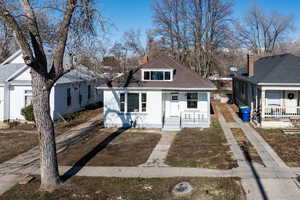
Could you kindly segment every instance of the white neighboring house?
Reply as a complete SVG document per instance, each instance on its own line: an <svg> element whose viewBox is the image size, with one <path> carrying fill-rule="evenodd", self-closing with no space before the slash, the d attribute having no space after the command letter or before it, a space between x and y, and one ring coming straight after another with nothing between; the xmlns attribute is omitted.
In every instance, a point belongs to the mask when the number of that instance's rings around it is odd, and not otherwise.
<svg viewBox="0 0 300 200"><path fill-rule="evenodd" d="M104 123L105 127L132 127L155 128L161 128L164 130L179 130L184 127L210 127L210 91L215 90L215 86L208 80L201 79L193 72L186 67L178 63L168 56L159 56L161 57L155 58L124 75L110 82L108 86L104 85L98 88L104 89Z"/></svg>
<svg viewBox="0 0 300 200"><path fill-rule="evenodd" d="M239 70L234 73L233 84L233 93L235 104L246 104L252 109L252 121L257 122L262 127L268 128L291 127L298 123L300 119L300 57L289 54L281 54L283 55L270 56L258 59L254 64L253 57L254 56L248 55L248 66Z"/></svg>
<svg viewBox="0 0 300 200"><path fill-rule="evenodd" d="M83 66L79 66L75 69L61 77L55 84L51 90L50 99L51 116L55 120L66 114L75 112L84 109L86 105L96 103L102 101L103 96L103 92L95 87L104 81L104 80L100 75L93 72ZM21 109L28 105L30 105L32 100L32 92L30 68L24 64L21 51L19 50L11 56L0 65L0 121L15 120L24 120L24 118L21 114Z"/></svg>

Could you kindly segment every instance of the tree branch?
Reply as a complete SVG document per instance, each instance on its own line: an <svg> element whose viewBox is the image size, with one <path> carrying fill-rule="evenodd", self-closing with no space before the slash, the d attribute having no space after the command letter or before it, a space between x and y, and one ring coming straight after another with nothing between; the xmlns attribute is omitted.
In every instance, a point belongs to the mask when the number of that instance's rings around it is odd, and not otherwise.
<svg viewBox="0 0 300 200"><path fill-rule="evenodd" d="M75 8L76 8L77 0L69 0L68 3L67 8L64 15L64 18L61 24L59 31L59 36L60 40L54 53L54 58L55 56L53 67L50 72L50 77L53 79L57 79L57 77L60 77L64 72L63 64L63 60L65 52L66 43L68 38L69 29L71 21Z"/></svg>
<svg viewBox="0 0 300 200"><path fill-rule="evenodd" d="M21 49L23 56L24 61L26 65L33 67L34 67L34 59L32 51L23 33L15 19L11 14L4 6L3 4L1 5L0 6L0 15L4 20L8 27L9 26L13 31L13 35L14 33L17 42Z"/></svg>

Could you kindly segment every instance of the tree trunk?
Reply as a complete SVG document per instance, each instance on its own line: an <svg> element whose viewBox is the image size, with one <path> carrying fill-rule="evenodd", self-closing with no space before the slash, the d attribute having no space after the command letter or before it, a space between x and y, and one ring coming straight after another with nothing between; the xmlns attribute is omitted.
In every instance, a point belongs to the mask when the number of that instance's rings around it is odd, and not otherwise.
<svg viewBox="0 0 300 200"><path fill-rule="evenodd" d="M36 124L39 136L40 160L41 179L41 183L40 190L47 191L53 191L57 186L60 182L60 179L58 169L56 150L56 146L54 130L53 122L50 115L50 106L49 99L51 88L51 86L47 85L47 80L46 76L42 75L34 70L32 68L31 73L32 78L33 98L33 107L35 119Z"/></svg>

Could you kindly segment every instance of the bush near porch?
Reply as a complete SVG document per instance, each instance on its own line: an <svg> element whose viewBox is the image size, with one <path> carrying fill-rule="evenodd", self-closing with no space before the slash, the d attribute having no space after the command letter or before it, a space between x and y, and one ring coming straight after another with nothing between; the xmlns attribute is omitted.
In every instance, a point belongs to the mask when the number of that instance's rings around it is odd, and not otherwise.
<svg viewBox="0 0 300 200"><path fill-rule="evenodd" d="M166 162L168 165L180 167L197 167L201 168L222 169L229 169L237 167L237 163L234 159L222 130L221 128L215 128L211 128L203 129L184 129L179 133L177 134L175 139L169 151Z"/></svg>
<svg viewBox="0 0 300 200"><path fill-rule="evenodd" d="M256 128L257 132L259 132L266 142L270 144L270 145L274 150L286 164L290 167L300 167L300 153L299 149L300 145L300 135L285 135L282 131L281 129L268 129Z"/></svg>

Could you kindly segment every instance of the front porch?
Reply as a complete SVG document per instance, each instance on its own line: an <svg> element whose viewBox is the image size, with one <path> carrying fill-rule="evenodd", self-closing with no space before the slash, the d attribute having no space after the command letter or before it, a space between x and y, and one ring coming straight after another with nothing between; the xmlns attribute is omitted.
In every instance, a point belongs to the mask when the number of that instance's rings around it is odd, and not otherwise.
<svg viewBox="0 0 300 200"><path fill-rule="evenodd" d="M266 128L291 127L295 125L299 122L300 116L300 104L299 106L300 98L300 90L296 90L295 88L280 88L280 90L262 90L261 97L261 110L259 114L261 115L261 126Z"/></svg>
<svg viewBox="0 0 300 200"><path fill-rule="evenodd" d="M209 92L187 91L189 92L164 92L162 96L163 100L163 130L179 130L183 128L209 127L210 123L210 101Z"/></svg>

